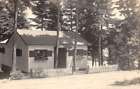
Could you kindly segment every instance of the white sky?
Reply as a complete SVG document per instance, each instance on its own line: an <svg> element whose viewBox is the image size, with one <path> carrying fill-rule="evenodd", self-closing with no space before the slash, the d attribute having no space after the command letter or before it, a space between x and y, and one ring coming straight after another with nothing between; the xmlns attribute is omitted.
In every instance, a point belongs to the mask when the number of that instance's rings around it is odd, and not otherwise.
<svg viewBox="0 0 140 89"><path fill-rule="evenodd" d="M122 17L120 13L117 9L114 9L112 13L116 15L112 17L118 19L124 19L123 15ZM117 0L112 0L112 2L115 2L119 0ZM114 7L116 7L115 3L113 6Z"/></svg>

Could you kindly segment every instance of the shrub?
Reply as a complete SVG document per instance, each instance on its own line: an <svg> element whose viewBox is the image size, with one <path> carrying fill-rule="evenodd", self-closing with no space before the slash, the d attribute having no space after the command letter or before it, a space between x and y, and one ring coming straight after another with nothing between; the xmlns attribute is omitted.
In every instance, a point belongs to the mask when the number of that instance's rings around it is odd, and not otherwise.
<svg viewBox="0 0 140 89"><path fill-rule="evenodd" d="M38 69L40 68L31 70L31 77L34 78L42 78L47 77L47 76L43 70L44 69Z"/></svg>
<svg viewBox="0 0 140 89"><path fill-rule="evenodd" d="M1 67L1 68L4 73L8 73L9 74L11 70L11 67L10 67L6 65L2 64Z"/></svg>
<svg viewBox="0 0 140 89"><path fill-rule="evenodd" d="M122 70L131 70L135 69L134 63L133 60L129 59L121 59L123 60L119 61L119 69Z"/></svg>
<svg viewBox="0 0 140 89"><path fill-rule="evenodd" d="M10 75L10 79L15 80L23 79L25 77L24 73L23 73L20 71L13 71L15 72L11 72Z"/></svg>

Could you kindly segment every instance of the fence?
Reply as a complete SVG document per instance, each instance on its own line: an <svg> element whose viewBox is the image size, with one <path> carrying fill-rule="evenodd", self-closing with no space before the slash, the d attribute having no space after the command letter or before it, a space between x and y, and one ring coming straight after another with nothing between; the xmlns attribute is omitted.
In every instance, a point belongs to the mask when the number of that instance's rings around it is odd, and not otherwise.
<svg viewBox="0 0 140 89"><path fill-rule="evenodd" d="M107 66L103 66L93 67L89 69L89 73L93 73L104 72L108 72L117 71L118 69L118 65L109 65Z"/></svg>
<svg viewBox="0 0 140 89"><path fill-rule="evenodd" d="M33 69L32 72L32 76L37 77L51 77L60 76L71 75L72 73L72 69L61 68L59 69Z"/></svg>
<svg viewBox="0 0 140 89"><path fill-rule="evenodd" d="M39 71L39 69L34 70L34 72L32 73L38 74L34 76L42 76L43 73L43 77L45 74L45 76L50 77L59 76L72 75L72 69L71 68L67 69L66 68L62 69L48 69ZM118 66L116 65L111 65L107 66L101 66L90 68L87 70L75 70L77 71L73 74L76 74L79 73L77 74L81 73L79 74L92 73L107 72L117 71L118 70Z"/></svg>

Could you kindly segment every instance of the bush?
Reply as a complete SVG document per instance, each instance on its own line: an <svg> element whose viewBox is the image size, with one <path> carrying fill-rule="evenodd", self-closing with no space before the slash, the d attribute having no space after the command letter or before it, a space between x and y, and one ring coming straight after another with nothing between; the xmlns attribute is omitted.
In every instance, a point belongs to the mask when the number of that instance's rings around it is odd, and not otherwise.
<svg viewBox="0 0 140 89"><path fill-rule="evenodd" d="M2 71L5 73L11 74L10 73L10 72L12 68L6 65L2 64L1 67Z"/></svg>
<svg viewBox="0 0 140 89"><path fill-rule="evenodd" d="M15 80L23 79L25 77L24 73L23 73L20 71L14 71L16 72L11 72L10 75L10 79Z"/></svg>
<svg viewBox="0 0 140 89"><path fill-rule="evenodd" d="M129 59L124 59L120 61L119 62L119 69L122 70L134 70L135 68L133 60Z"/></svg>
<svg viewBox="0 0 140 89"><path fill-rule="evenodd" d="M31 77L34 78L43 78L47 77L47 76L43 70L44 69L38 69L40 68L32 70L31 71Z"/></svg>

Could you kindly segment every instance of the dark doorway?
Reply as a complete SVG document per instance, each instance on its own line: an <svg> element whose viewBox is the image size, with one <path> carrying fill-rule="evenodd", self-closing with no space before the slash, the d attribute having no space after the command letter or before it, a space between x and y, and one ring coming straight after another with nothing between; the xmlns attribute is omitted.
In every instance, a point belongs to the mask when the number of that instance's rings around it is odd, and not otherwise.
<svg viewBox="0 0 140 89"><path fill-rule="evenodd" d="M67 49L65 48L59 48L58 59L58 66L56 67L61 68L66 68L66 57Z"/></svg>

